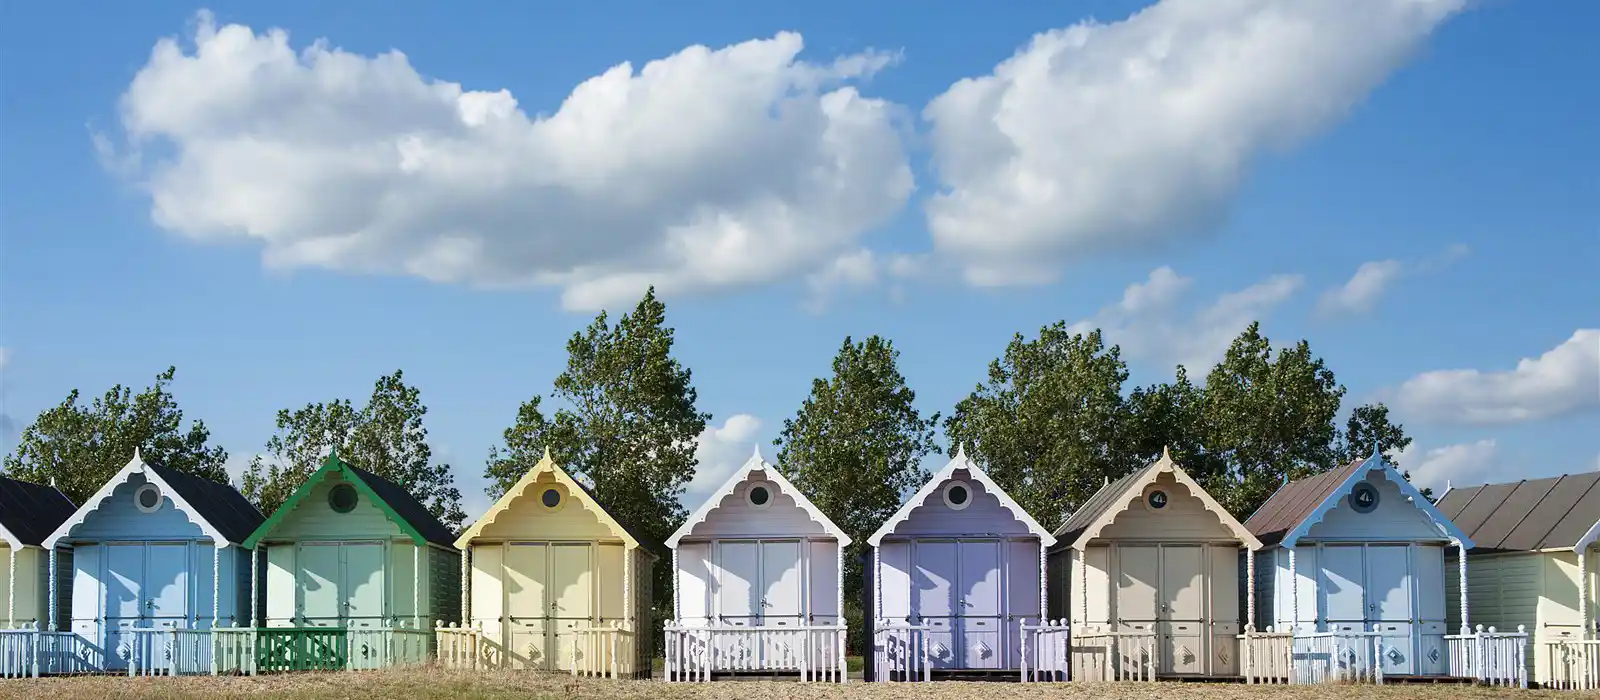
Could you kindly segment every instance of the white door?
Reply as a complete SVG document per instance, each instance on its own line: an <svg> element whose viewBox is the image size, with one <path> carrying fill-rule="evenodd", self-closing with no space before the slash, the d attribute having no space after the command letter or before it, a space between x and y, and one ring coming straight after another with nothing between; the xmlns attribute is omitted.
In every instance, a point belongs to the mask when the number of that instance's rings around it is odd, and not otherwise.
<svg viewBox="0 0 1600 700"><path fill-rule="evenodd" d="M554 670L554 651L548 643L548 616L550 611L551 597L547 584L549 580L548 546L542 543L511 543L505 551L505 565L506 653L513 668L540 670Z"/></svg>
<svg viewBox="0 0 1600 700"><path fill-rule="evenodd" d="M962 667L972 669L999 669L1005 643L1002 638L1000 540L968 540L959 543L959 600L957 640L964 660Z"/></svg>
<svg viewBox="0 0 1600 700"><path fill-rule="evenodd" d="M1366 588L1365 546L1361 545L1324 545L1321 549L1320 579L1317 583L1324 610L1322 617L1326 620L1328 631L1339 632L1363 632L1369 630Z"/></svg>
<svg viewBox="0 0 1600 700"><path fill-rule="evenodd" d="M953 541L917 541L912 545L913 569L911 585L913 597L912 622L929 627L927 645L932 668L957 668L961 662L956 632L956 618L959 595L958 590L957 543Z"/></svg>
<svg viewBox="0 0 1600 700"><path fill-rule="evenodd" d="M1409 554L1410 548L1405 545L1372 545L1367 548L1367 579L1369 623L1381 638L1380 666L1386 674L1412 674L1416 672L1415 645L1412 631L1416 621L1413 612Z"/></svg>
<svg viewBox="0 0 1600 700"><path fill-rule="evenodd" d="M1158 613L1160 617L1161 672L1176 674L1200 674L1206 671L1204 587L1204 548L1196 545L1167 545L1161 547L1161 586Z"/></svg>
<svg viewBox="0 0 1600 700"><path fill-rule="evenodd" d="M792 627L803 625L803 594L801 556L801 541L768 541L761 544L760 610L761 624L765 626Z"/></svg>
<svg viewBox="0 0 1600 700"><path fill-rule="evenodd" d="M755 626L759 624L760 597L758 593L760 582L760 566L761 544L757 541L725 541L720 544L715 596L718 604L717 621L723 624L738 626Z"/></svg>

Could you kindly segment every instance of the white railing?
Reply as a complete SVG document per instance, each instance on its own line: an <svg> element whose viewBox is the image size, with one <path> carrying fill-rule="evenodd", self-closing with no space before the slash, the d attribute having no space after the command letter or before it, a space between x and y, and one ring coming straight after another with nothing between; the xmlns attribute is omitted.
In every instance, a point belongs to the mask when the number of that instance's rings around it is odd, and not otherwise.
<svg viewBox="0 0 1600 700"><path fill-rule="evenodd" d="M1278 632L1270 625L1265 632L1248 631L1237 637L1240 642L1239 655L1242 673L1247 684L1287 684L1295 681L1294 636L1292 632Z"/></svg>
<svg viewBox="0 0 1600 700"><path fill-rule="evenodd" d="M1527 645L1529 636L1521 625L1515 633L1500 633L1493 627L1486 629L1479 624L1474 633L1463 635L1450 635L1445 637L1450 674L1459 677L1470 678L1484 685L1528 688L1527 665Z"/></svg>
<svg viewBox="0 0 1600 700"><path fill-rule="evenodd" d="M121 645L111 652L123 658L126 664L126 673L130 676L146 676L173 675L173 643L172 630L167 629L133 628L124 628L117 631L121 639Z"/></svg>
<svg viewBox="0 0 1600 700"><path fill-rule="evenodd" d="M436 634L431 630L402 628L352 628L347 631L348 648L347 670L371 670L426 663L431 655L431 644Z"/></svg>
<svg viewBox="0 0 1600 700"><path fill-rule="evenodd" d="M0 678L38 677L40 673L40 651L39 632L34 629L2 629L0 633Z"/></svg>
<svg viewBox="0 0 1600 700"><path fill-rule="evenodd" d="M1332 631L1295 635L1293 643L1294 684L1331 683L1353 683L1368 682L1381 685L1384 681L1380 660L1381 634L1377 632Z"/></svg>
<svg viewBox="0 0 1600 700"><path fill-rule="evenodd" d="M478 626L462 626L458 623L446 623L439 621L435 630L436 662L443 667L465 669L494 668L495 664L483 639L482 628Z"/></svg>
<svg viewBox="0 0 1600 700"><path fill-rule="evenodd" d="M1090 631L1077 634L1070 645L1072 681L1122 681L1155 680L1159 658L1155 631Z"/></svg>
<svg viewBox="0 0 1600 700"><path fill-rule="evenodd" d="M614 622L609 626L592 627L575 630L575 647L569 670L571 675L579 675L616 678L633 677L637 660L637 645L635 632Z"/></svg>
<svg viewBox="0 0 1600 700"><path fill-rule="evenodd" d="M1020 680L1024 682L1069 681L1069 668L1071 649L1070 623L1065 619L1055 621L1043 620L1037 625L1027 625L1025 619L1020 626L1020 657L1021 661Z"/></svg>
<svg viewBox="0 0 1600 700"><path fill-rule="evenodd" d="M714 673L740 673L796 672L802 681L846 682L845 626L841 625L722 627L691 627L672 624L665 626L666 656L665 672L668 681L709 681Z"/></svg>
<svg viewBox="0 0 1600 700"><path fill-rule="evenodd" d="M1600 690L1600 640L1556 640L1542 643L1548 671L1542 685L1547 688L1581 690Z"/></svg>
<svg viewBox="0 0 1600 700"><path fill-rule="evenodd" d="M872 652L873 678L875 682L904 681L931 681L931 654L929 648L929 627L881 620L873 628Z"/></svg>
<svg viewBox="0 0 1600 700"><path fill-rule="evenodd" d="M99 670L98 657L75 633L63 631L51 632L30 628L0 630L0 678L35 677L43 675L61 675L94 672Z"/></svg>
<svg viewBox="0 0 1600 700"><path fill-rule="evenodd" d="M249 627L227 627L212 630L212 663L211 672L215 675L253 675L257 672L256 663L256 629Z"/></svg>

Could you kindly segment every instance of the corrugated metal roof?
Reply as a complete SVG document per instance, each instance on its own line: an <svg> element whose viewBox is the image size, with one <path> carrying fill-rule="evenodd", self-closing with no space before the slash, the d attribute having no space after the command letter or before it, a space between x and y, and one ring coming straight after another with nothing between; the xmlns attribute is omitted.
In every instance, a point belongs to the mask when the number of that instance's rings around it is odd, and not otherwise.
<svg viewBox="0 0 1600 700"><path fill-rule="evenodd" d="M1271 546L1277 544L1317 508L1367 460L1363 458L1355 460L1343 466L1312 476L1290 482L1279 488L1244 524L1261 541L1263 546Z"/></svg>
<svg viewBox="0 0 1600 700"><path fill-rule="evenodd" d="M0 475L0 525L19 540L19 544L38 546L57 528L74 514L77 508L67 497L54 487L30 483Z"/></svg>
<svg viewBox="0 0 1600 700"><path fill-rule="evenodd" d="M1439 509L1454 521L1476 544L1473 551L1531 551L1574 547L1583 535L1600 520L1600 471L1542 479L1451 489L1438 504Z"/></svg>

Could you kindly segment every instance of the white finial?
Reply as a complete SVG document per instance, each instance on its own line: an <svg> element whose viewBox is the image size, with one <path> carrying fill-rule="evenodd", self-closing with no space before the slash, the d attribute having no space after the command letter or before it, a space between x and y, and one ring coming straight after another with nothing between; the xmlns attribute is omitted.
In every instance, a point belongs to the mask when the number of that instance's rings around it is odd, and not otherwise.
<svg viewBox="0 0 1600 700"><path fill-rule="evenodd" d="M1103 487L1108 486L1110 481L1108 475L1104 475L1106 476L1103 476Z"/></svg>
<svg viewBox="0 0 1600 700"><path fill-rule="evenodd" d="M1162 458L1167 461L1171 461L1170 449L1169 446L1164 445L1163 450Z"/></svg>
<svg viewBox="0 0 1600 700"><path fill-rule="evenodd" d="M53 476L51 476L49 482L50 487L53 489L58 489L56 478Z"/></svg>
<svg viewBox="0 0 1600 700"><path fill-rule="evenodd" d="M1445 487L1445 491L1447 492L1451 490L1451 483L1449 479L1447 479Z"/></svg>
<svg viewBox="0 0 1600 700"><path fill-rule="evenodd" d="M134 460L142 461L141 450L140 452L140 447L136 445L135 448Z"/></svg>
<svg viewBox="0 0 1600 700"><path fill-rule="evenodd" d="M753 453L751 459L756 462L759 468L764 468L765 461L760 450L760 442L755 442L753 448Z"/></svg>
<svg viewBox="0 0 1600 700"><path fill-rule="evenodd" d="M960 442L962 443L958 443L958 449L956 455L956 459L965 461L968 460L964 447L964 442Z"/></svg>

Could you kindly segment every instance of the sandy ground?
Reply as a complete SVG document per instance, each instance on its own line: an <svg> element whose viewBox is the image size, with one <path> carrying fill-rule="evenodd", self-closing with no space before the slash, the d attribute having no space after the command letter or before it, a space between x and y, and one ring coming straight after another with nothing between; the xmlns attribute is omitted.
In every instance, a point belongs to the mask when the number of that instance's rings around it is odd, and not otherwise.
<svg viewBox="0 0 1600 700"><path fill-rule="evenodd" d="M476 672L417 669L372 672L234 677L150 678L94 677L0 680L0 698L59 700L130 698L401 698L405 700L443 699L566 698L699 698L729 700L765 700L775 698L923 699L974 698L993 700L1112 698L1119 700L1147 700L1315 699L1319 700L1400 698L1470 700L1495 697L1540 698L1600 698L1600 694L1546 691L1525 691L1440 685L1338 686L1262 686L1162 683L1083 684L1042 684L945 682L929 684L869 684L853 682L844 686L787 682L726 681L709 684L669 684L658 681L575 681L568 677L506 671Z"/></svg>

